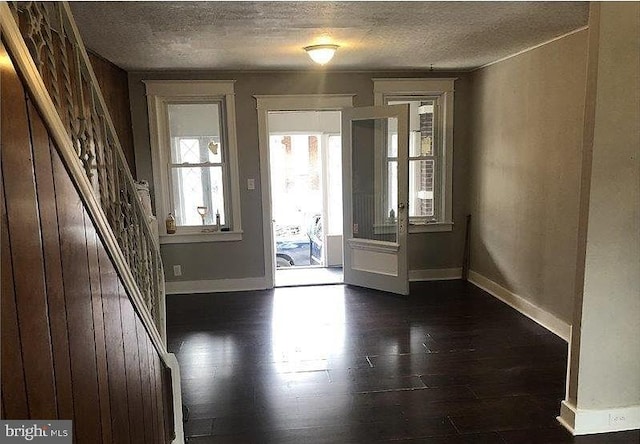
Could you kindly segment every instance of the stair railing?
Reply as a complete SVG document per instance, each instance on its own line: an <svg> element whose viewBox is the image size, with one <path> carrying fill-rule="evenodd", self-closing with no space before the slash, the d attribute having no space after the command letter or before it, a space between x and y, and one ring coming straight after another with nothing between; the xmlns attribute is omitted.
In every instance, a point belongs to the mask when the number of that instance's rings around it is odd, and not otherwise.
<svg viewBox="0 0 640 444"><path fill-rule="evenodd" d="M171 370L171 385L173 406L174 444L183 444L184 440L179 366L175 356L166 350L166 315L164 275L158 242L151 229L148 217L139 198L134 180L130 171L82 39L73 19L69 5L65 2L12 2L0 1L0 32L3 43L34 104L40 112L58 152L113 263L134 306L160 357Z"/></svg>
<svg viewBox="0 0 640 444"><path fill-rule="evenodd" d="M148 218L139 199L134 180L128 166L84 45L67 2L0 2L0 11L3 42L44 118L77 187L136 308L160 351L166 353L164 274L158 243L150 228Z"/></svg>

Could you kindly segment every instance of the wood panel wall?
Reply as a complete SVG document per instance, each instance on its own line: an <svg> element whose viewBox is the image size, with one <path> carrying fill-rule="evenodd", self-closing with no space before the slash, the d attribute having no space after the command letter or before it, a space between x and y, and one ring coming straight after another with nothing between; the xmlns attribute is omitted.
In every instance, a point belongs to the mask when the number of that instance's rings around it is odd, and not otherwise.
<svg viewBox="0 0 640 444"><path fill-rule="evenodd" d="M7 419L74 419L74 442L91 444L102 443L170 443L173 435L173 417L169 370L165 366L138 316L41 119L13 68L3 61L0 78L1 120L0 169L1 244L1 417ZM6 60L2 50L0 45L0 59Z"/></svg>
<svg viewBox="0 0 640 444"><path fill-rule="evenodd" d="M136 177L135 160L130 106L127 73L123 70L109 61L94 53L89 51L89 58L103 95L128 164L134 178Z"/></svg>

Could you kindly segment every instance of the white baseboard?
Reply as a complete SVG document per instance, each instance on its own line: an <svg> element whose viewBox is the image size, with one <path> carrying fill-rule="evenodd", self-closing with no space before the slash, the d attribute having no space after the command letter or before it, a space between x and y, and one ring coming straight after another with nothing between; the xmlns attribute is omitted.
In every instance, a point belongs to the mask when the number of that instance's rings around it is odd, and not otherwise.
<svg viewBox="0 0 640 444"><path fill-rule="evenodd" d="M475 285L512 307L566 341L569 342L571 334L571 325L562 320L544 309L530 302L523 297L513 293L499 284L489 279L474 271L470 270L468 280Z"/></svg>
<svg viewBox="0 0 640 444"><path fill-rule="evenodd" d="M445 268L443 269L432 269L410 270L409 273L409 281L412 282L425 281L446 280L450 280L461 279L462 275L462 268Z"/></svg>
<svg viewBox="0 0 640 444"><path fill-rule="evenodd" d="M560 423L574 435L582 435L615 432L640 429L640 405L622 408L616 408L597 410L592 410L578 409L573 405L566 401L562 401L560 414L557 418Z"/></svg>
<svg viewBox="0 0 640 444"><path fill-rule="evenodd" d="M265 277L253 277L251 278L228 279L206 280L180 281L171 281L165 283L165 290L166 294L178 294L209 293L259 290L267 289Z"/></svg>

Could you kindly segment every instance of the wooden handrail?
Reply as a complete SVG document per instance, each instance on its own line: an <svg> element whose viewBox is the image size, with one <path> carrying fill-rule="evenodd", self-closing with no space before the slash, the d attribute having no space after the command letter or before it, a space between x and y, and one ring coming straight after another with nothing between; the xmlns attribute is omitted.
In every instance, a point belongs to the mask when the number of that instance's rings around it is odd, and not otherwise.
<svg viewBox="0 0 640 444"><path fill-rule="evenodd" d="M139 199L134 180L128 166L85 48L67 2L12 2L0 1L0 30L2 42L32 101L38 109L72 182L75 186L136 311L162 361L170 368L171 386L168 398L172 398L173 444L184 444L179 366L175 356L166 350L166 332L164 274L158 242L152 233L147 216Z"/></svg>
<svg viewBox="0 0 640 444"><path fill-rule="evenodd" d="M134 180L128 166L105 102L68 4L63 2L0 2L0 22L3 42L15 66L43 117L66 167L79 192L135 307L161 356L167 355L166 344L164 274L158 243L151 230L147 216L139 199Z"/></svg>

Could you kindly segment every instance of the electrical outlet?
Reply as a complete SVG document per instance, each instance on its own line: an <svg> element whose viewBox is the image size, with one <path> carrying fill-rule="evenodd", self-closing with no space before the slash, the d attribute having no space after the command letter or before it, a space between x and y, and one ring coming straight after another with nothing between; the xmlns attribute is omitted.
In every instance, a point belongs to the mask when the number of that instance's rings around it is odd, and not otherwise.
<svg viewBox="0 0 640 444"><path fill-rule="evenodd" d="M609 425L613 426L625 424L627 420L626 416L623 414L618 413L616 414L609 414Z"/></svg>
<svg viewBox="0 0 640 444"><path fill-rule="evenodd" d="M173 268L173 272L174 276L181 276L182 274L182 272L181 265L174 265Z"/></svg>

